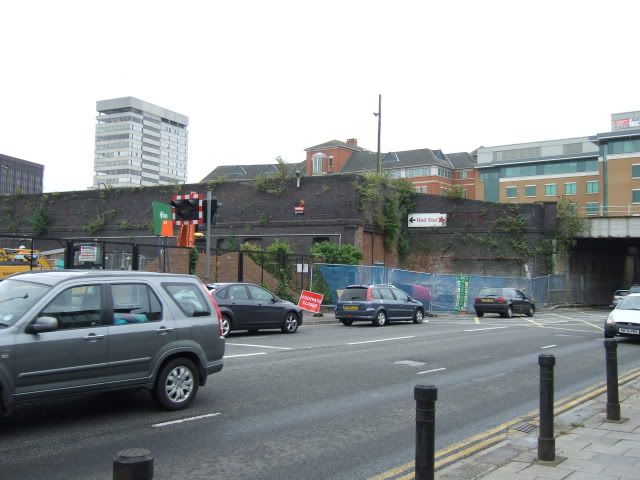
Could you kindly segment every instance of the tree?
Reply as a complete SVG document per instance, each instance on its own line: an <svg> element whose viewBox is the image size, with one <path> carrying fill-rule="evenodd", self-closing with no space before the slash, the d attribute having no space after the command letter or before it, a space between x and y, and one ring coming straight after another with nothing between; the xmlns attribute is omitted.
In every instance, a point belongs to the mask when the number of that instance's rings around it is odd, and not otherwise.
<svg viewBox="0 0 640 480"><path fill-rule="evenodd" d="M576 244L576 239L578 235L587 230L588 226L588 220L584 217L579 215L576 207L574 203L568 201L565 197L561 197L557 204L556 217L556 244L558 253L565 253Z"/></svg>

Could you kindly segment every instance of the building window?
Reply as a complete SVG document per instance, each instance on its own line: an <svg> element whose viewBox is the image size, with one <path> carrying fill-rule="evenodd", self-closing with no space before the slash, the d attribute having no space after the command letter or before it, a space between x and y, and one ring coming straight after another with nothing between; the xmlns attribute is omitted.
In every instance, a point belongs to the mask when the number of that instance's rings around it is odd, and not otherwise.
<svg viewBox="0 0 640 480"><path fill-rule="evenodd" d="M633 165L632 166L632 178L640 178L640 164L635 164Z"/></svg>
<svg viewBox="0 0 640 480"><path fill-rule="evenodd" d="M586 215L592 216L594 215L598 215L599 213L599 203L597 202L587 202L585 205L586 211Z"/></svg>
<svg viewBox="0 0 640 480"><path fill-rule="evenodd" d="M517 196L517 187L513 186L506 188L506 197L509 198L516 198Z"/></svg>
<svg viewBox="0 0 640 480"><path fill-rule="evenodd" d="M328 159L328 171L331 172L332 172L333 164L333 156L330 156Z"/></svg>
<svg viewBox="0 0 640 480"><path fill-rule="evenodd" d="M577 187L575 182L568 182L570 183L565 183L565 195L576 195L576 187Z"/></svg>
<svg viewBox="0 0 640 480"><path fill-rule="evenodd" d="M635 189L633 190L632 191L632 203L636 204L639 203L640 203L640 189Z"/></svg>
<svg viewBox="0 0 640 480"><path fill-rule="evenodd" d="M425 185L421 185L419 186L415 186L414 188L417 193L428 193L428 187Z"/></svg>
<svg viewBox="0 0 640 480"><path fill-rule="evenodd" d="M468 177L468 170L461 170L459 173L459 178L462 179L467 179Z"/></svg>
<svg viewBox="0 0 640 480"><path fill-rule="evenodd" d="M323 162L324 156L322 153L315 155L313 157L313 173L321 173L323 170Z"/></svg>
<svg viewBox="0 0 640 480"><path fill-rule="evenodd" d="M586 193L589 194L599 193L599 182L597 181L587 181L586 184Z"/></svg>
<svg viewBox="0 0 640 480"><path fill-rule="evenodd" d="M537 195L536 192L536 185L528 185L526 186L525 187L525 194L524 192L525 197L534 197Z"/></svg>
<svg viewBox="0 0 640 480"><path fill-rule="evenodd" d="M545 184L545 196L555 196L557 195L557 191L556 184Z"/></svg>

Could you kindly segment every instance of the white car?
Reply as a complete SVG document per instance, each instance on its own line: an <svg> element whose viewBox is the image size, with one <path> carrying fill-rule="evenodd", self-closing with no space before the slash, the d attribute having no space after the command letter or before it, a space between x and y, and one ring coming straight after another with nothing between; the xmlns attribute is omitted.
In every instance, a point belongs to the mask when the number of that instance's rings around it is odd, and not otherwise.
<svg viewBox="0 0 640 480"><path fill-rule="evenodd" d="M640 338L640 293L631 293L623 297L620 301L608 316L605 325L604 334L605 338L612 338L616 336L623 336Z"/></svg>

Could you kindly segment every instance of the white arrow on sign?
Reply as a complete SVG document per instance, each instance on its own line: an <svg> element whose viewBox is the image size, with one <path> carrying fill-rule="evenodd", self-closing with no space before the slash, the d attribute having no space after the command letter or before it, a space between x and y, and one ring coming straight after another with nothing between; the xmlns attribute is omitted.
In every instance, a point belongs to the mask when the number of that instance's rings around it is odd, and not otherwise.
<svg viewBox="0 0 640 480"><path fill-rule="evenodd" d="M437 213L414 213L408 215L408 227L412 228L419 227L443 227L447 225L447 214Z"/></svg>

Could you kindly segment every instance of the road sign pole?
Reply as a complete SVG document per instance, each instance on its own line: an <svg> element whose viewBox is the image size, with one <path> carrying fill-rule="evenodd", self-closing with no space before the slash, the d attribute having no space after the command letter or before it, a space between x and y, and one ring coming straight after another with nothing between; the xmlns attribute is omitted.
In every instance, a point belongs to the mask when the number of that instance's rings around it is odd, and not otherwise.
<svg viewBox="0 0 640 480"><path fill-rule="evenodd" d="M206 198L207 202L206 217L206 236L205 247L206 251L205 256L205 279L210 280L210 251L211 221L212 192L207 190Z"/></svg>

